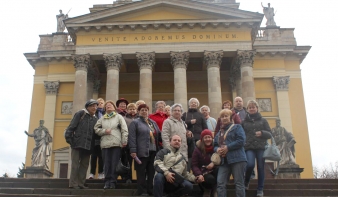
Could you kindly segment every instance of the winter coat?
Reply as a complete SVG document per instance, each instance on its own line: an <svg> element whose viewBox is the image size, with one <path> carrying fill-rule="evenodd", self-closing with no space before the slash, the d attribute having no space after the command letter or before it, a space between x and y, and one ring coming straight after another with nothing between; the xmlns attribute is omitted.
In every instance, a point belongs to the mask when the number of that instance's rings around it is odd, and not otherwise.
<svg viewBox="0 0 338 197"><path fill-rule="evenodd" d="M232 117L231 115L234 124L241 124L241 120L239 116L235 111L234 109L230 110L232 111ZM216 136L219 131L222 124L221 125L221 120L219 117L217 123L214 133L214 136Z"/></svg>
<svg viewBox="0 0 338 197"><path fill-rule="evenodd" d="M175 135L177 135L181 137L181 145L180 152L186 157L184 158L188 158L188 147L186 133L186 128L184 124L183 120L178 120L174 118L171 115L171 117L165 120L163 124L161 136L162 136L163 148L169 148L170 146L170 138Z"/></svg>
<svg viewBox="0 0 338 197"><path fill-rule="evenodd" d="M194 182L195 180L195 176L191 174L187 171L187 163L188 163L186 158L181 161L177 165L173 166L175 163L183 157L179 150L176 149L171 146L168 147L170 148L166 148L161 150L157 153L155 158L154 165L156 173L162 173L166 176L169 172L169 168L172 168L176 172L181 175L186 179L189 181Z"/></svg>
<svg viewBox="0 0 338 197"><path fill-rule="evenodd" d="M124 115L124 118L129 129L130 122L131 123L135 118L136 120L139 116L136 114L135 116L131 116L131 115L127 113L125 117Z"/></svg>
<svg viewBox="0 0 338 197"><path fill-rule="evenodd" d="M154 113L149 115L149 118L155 121L157 124L160 130L161 131L162 131L162 127L163 123L168 117L165 113L160 112L156 112Z"/></svg>
<svg viewBox="0 0 338 197"><path fill-rule="evenodd" d="M235 124L230 130L227 135L226 138L224 145L226 145L228 149L228 151L225 158L222 158L222 163L220 164L224 164L224 160L226 157L226 163L231 164L239 162L247 161L247 160L244 148L246 137L243 129L241 125ZM220 132L218 132L214 139L214 151L216 152L219 147L223 144L219 144L219 137L222 137ZM229 124L224 130L225 133L227 130L232 124Z"/></svg>
<svg viewBox="0 0 338 197"><path fill-rule="evenodd" d="M204 129L208 129L207 126L206 121L202 113L201 113L196 109L189 108L188 112L183 113L182 117L182 121L183 119L187 125L187 129L191 131L193 133L195 141L197 141L200 139L200 135L201 133ZM196 123L195 124L191 124L191 119L196 119Z"/></svg>
<svg viewBox="0 0 338 197"><path fill-rule="evenodd" d="M266 140L271 138L271 130L269 125L266 119L262 117L260 113L257 113L253 115L247 114L247 115L244 121L242 122L242 126L245 132L246 138L245 150L254 150L259 149L264 150L267 142L268 141ZM254 136L256 135L255 133L256 131L260 131L262 132L262 136L258 137Z"/></svg>
<svg viewBox="0 0 338 197"><path fill-rule="evenodd" d="M81 148L89 151L93 150L94 144L95 146L94 133L94 125L96 124L97 120L96 116L91 116L87 110L83 109L75 113L71 122L66 131L65 136L67 138L71 138L71 147L74 148Z"/></svg>
<svg viewBox="0 0 338 197"><path fill-rule="evenodd" d="M149 126L145 121L143 117L140 117L132 121L129 127L129 133L128 144L130 149L130 153L136 153L139 158L144 157L149 157L150 136L149 132L150 130ZM149 120L153 125L155 130L154 135L156 148L157 152L161 147L159 145L160 142L162 142L161 135L161 133L156 123L152 120L148 118L148 122Z"/></svg>
<svg viewBox="0 0 338 197"><path fill-rule="evenodd" d="M202 142L200 140L196 142L196 147L194 150L192 157L192 162L191 167L192 171L195 176L203 175L207 170L202 168L202 166L208 166L211 162L211 157L213 153L206 153L204 156L201 149L201 144Z"/></svg>
<svg viewBox="0 0 338 197"><path fill-rule="evenodd" d="M98 120L94 128L95 128L95 133L101 136L101 141L100 145L102 149L105 148L118 147L122 147L122 145L127 144L128 134L128 130L127 125L124 119L121 115L116 113L115 115L109 118L107 118L103 116ZM111 134L105 134L106 129L111 129Z"/></svg>

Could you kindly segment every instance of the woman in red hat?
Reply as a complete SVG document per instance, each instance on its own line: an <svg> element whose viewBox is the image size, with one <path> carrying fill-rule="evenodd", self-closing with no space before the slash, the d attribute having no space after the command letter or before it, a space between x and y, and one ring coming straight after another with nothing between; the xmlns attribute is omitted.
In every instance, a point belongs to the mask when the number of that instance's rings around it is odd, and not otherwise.
<svg viewBox="0 0 338 197"><path fill-rule="evenodd" d="M208 197L213 196L216 191L217 175L217 168L215 168L215 166L211 161L211 157L214 152L212 132L210 130L206 129L204 130L203 130L200 136L200 140L196 142L196 147L194 150L192 157L192 170L197 179L201 181L200 186L203 190L203 197Z"/></svg>
<svg viewBox="0 0 338 197"><path fill-rule="evenodd" d="M116 101L116 105L117 107L116 112L121 115L124 116L127 114L127 105L130 103L124 98L120 98L120 99Z"/></svg>

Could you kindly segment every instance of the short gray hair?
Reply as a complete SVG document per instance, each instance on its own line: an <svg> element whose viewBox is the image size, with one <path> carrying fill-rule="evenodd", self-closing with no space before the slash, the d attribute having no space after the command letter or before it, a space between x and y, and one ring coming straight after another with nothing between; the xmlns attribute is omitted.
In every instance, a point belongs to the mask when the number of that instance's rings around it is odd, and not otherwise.
<svg viewBox="0 0 338 197"><path fill-rule="evenodd" d="M158 104L163 104L165 108L166 104L165 101L157 101L155 105L156 109Z"/></svg>
<svg viewBox="0 0 338 197"><path fill-rule="evenodd" d="M203 108L207 108L207 109L210 114L210 109L207 105L204 105L199 109L201 113Z"/></svg>
<svg viewBox="0 0 338 197"><path fill-rule="evenodd" d="M170 110L171 112L172 113L173 113L173 109L177 107L180 107L182 114L184 110L182 105L178 103L176 103L172 105Z"/></svg>
<svg viewBox="0 0 338 197"><path fill-rule="evenodd" d="M197 107L199 107L200 103L198 99L196 98L191 98L188 102L190 107L190 102L191 104L192 100L196 100L197 102Z"/></svg>

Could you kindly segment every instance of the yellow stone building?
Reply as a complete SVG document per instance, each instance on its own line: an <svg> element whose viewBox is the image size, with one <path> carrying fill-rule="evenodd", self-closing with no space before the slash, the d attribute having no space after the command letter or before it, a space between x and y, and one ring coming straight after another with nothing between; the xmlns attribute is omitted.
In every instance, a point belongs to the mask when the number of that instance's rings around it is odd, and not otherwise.
<svg viewBox="0 0 338 197"><path fill-rule="evenodd" d="M283 126L296 137L296 161L304 171L301 175L302 178L313 178L311 156L301 75L300 65L310 50L311 46L298 46L294 36L294 29L275 26L260 27L264 15L238 9L240 5L233 0L210 1L174 0L145 0L141 1L121 0L109 5L93 5L88 14L64 20L68 33L59 32L40 36L40 42L37 53L24 53L28 61L35 70L29 131L37 127L40 119L45 119L45 125L53 136L52 153L48 166L56 178L67 176L69 153L69 148L64 139L64 131L76 111L82 109L89 98L102 98L116 101L120 96L132 101L141 99L152 104L160 99L170 103L181 103L186 108L188 98L197 97L202 105L208 105L211 109L211 116L216 118L224 100L232 100L237 96L241 96L245 103L251 99L257 99L260 105L262 115L268 120L271 127L275 127L275 119L280 117ZM32 150L35 146L33 138L27 141L26 166L30 166Z"/></svg>

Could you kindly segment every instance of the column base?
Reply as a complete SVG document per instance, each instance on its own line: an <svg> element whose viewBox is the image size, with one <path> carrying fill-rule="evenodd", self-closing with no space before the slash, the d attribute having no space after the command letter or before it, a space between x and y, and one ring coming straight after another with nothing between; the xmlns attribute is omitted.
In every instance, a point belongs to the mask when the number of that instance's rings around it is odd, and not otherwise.
<svg viewBox="0 0 338 197"><path fill-rule="evenodd" d="M53 175L53 173L46 169L42 167L25 167L27 168L23 170L24 174L25 174L25 178L51 178Z"/></svg>
<svg viewBox="0 0 338 197"><path fill-rule="evenodd" d="M303 172L304 168L299 168L299 165L295 164L285 164L287 165L282 165L279 167L279 171L277 176L274 178L279 179L299 179L301 178L300 174Z"/></svg>

